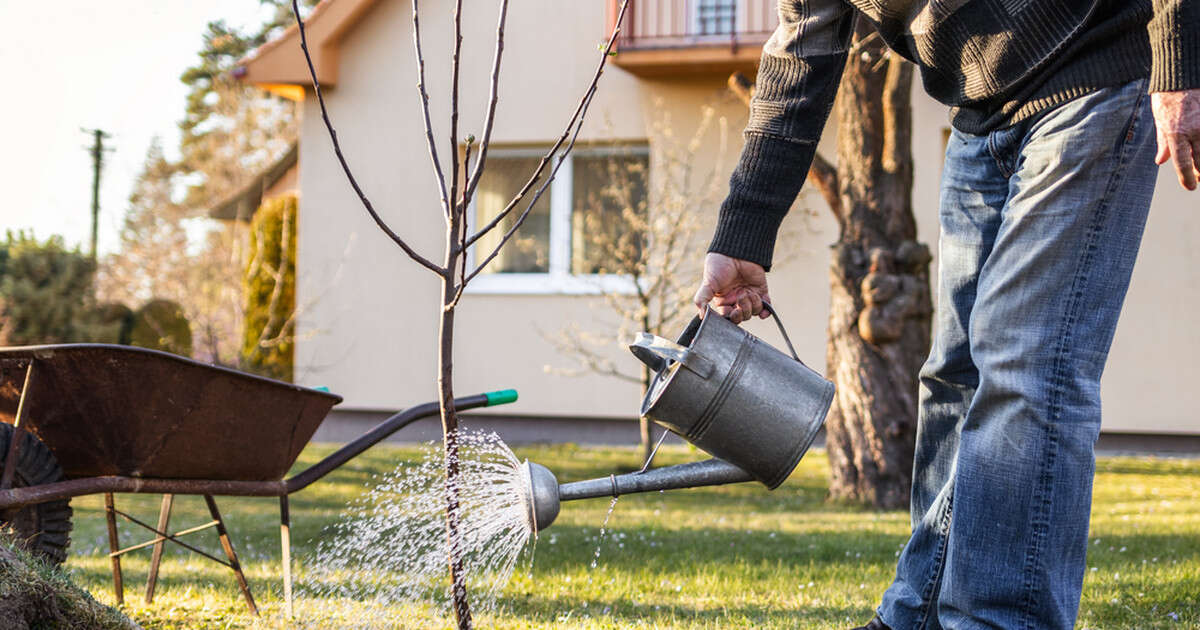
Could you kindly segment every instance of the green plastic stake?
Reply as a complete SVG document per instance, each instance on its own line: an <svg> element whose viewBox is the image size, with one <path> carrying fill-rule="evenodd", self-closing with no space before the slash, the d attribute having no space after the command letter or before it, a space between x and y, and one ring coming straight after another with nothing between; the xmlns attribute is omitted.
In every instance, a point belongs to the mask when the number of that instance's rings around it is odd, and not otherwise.
<svg viewBox="0 0 1200 630"><path fill-rule="evenodd" d="M507 389L498 391L488 392L484 394L487 399L487 406L493 406L512 403L517 401L518 397L518 392L514 389Z"/></svg>

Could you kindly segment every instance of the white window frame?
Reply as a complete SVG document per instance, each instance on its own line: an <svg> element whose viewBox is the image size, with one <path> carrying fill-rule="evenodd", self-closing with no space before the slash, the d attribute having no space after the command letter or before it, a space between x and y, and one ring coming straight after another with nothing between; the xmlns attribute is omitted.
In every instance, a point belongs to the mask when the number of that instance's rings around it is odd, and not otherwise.
<svg viewBox="0 0 1200 630"><path fill-rule="evenodd" d="M547 273L481 273L468 284L465 293L500 295L575 295L632 294L636 291L631 276L620 274L574 274L570 272L572 237L574 156L632 155L649 156L649 147L644 144L632 147L626 146L576 148L564 158L547 193L550 198L550 235ZM526 148L489 148L489 157L543 157L546 149ZM477 244L471 247L467 255L469 268L473 268L478 257L487 255L488 251L480 251ZM473 198L468 213L468 225L472 234L476 228L477 209ZM513 212L523 211L527 202L522 202ZM529 194L536 192L536 186Z"/></svg>
<svg viewBox="0 0 1200 630"><path fill-rule="evenodd" d="M697 40L727 40L732 36L736 35L738 28L738 19L742 6L741 0L733 0L732 32L723 33L716 33L702 34L701 7L702 0L698 0L693 4L691 4L691 14L690 18L691 22L692 32Z"/></svg>

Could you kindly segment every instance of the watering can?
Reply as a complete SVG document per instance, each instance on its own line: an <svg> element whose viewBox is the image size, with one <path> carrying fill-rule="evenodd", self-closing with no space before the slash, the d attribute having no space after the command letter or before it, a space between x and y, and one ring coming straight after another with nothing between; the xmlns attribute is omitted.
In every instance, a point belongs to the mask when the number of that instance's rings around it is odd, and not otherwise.
<svg viewBox="0 0 1200 630"><path fill-rule="evenodd" d="M777 314L769 304L763 306L774 319L791 354L786 355L706 307L702 316L696 316L674 342L643 331L629 348L655 374L641 404L641 414L715 457L707 460L560 485L549 468L526 460L523 466L527 490L527 513L534 532L549 526L558 515L561 502L596 497L754 481L773 489L783 483L806 453L824 421L832 401L835 386L800 361Z"/></svg>

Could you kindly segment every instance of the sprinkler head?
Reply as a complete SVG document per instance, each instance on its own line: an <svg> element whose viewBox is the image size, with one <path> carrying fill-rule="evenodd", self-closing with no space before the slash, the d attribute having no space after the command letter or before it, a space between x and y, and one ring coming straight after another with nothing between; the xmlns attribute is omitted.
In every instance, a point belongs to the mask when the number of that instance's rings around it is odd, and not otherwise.
<svg viewBox="0 0 1200 630"><path fill-rule="evenodd" d="M525 477L527 491L525 496L526 510L530 526L535 533L550 526L558 515L560 508L559 486L555 476L549 469L542 465L526 460L522 466L522 471Z"/></svg>

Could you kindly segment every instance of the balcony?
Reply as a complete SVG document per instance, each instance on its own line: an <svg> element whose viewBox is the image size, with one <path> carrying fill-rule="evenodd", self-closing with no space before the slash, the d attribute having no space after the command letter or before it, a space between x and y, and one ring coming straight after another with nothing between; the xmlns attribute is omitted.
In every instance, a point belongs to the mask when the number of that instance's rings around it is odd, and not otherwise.
<svg viewBox="0 0 1200 630"><path fill-rule="evenodd" d="M621 33L616 44L618 53L612 62L633 74L644 77L663 77L706 74L726 74L739 70L753 75L758 63L762 47L778 24L775 0L630 0ZM620 0L609 0L608 18L610 31L620 6Z"/></svg>

